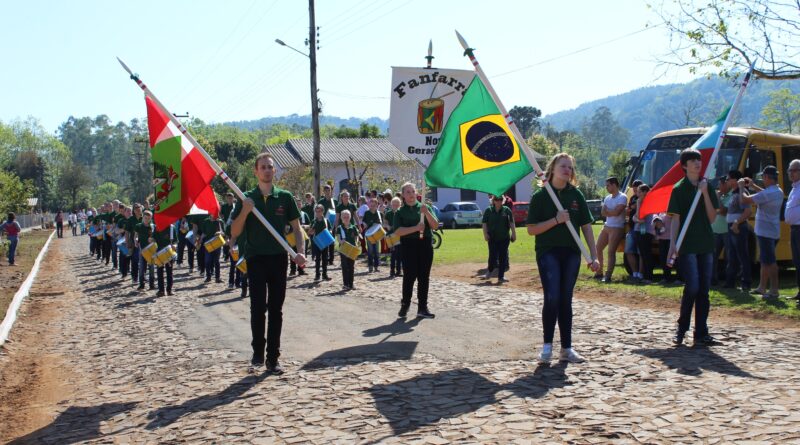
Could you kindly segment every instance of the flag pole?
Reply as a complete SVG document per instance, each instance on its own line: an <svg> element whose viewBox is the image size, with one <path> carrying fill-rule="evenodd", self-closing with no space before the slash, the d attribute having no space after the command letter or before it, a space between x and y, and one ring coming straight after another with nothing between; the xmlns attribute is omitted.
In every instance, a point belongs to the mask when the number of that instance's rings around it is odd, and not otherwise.
<svg viewBox="0 0 800 445"><path fill-rule="evenodd" d="M222 178L224 182L234 193L241 200L245 200L245 195L217 163L193 137L188 131L172 113L168 112L166 108L151 91L140 79L138 75L134 74L126 64L121 59L117 57L117 59L130 76L143 91L145 95L151 98L168 116L170 120L203 156L215 172ZM256 217L290 256L293 260L297 254L276 230L256 208L252 208L252 212Z"/></svg>
<svg viewBox="0 0 800 445"><path fill-rule="evenodd" d="M740 101L749 83L754 69L755 61L753 61L745 77L725 119L712 153L704 173L699 181L707 180L710 171L712 176L716 176L716 160L720 149L727 135L726 133L732 118L738 109ZM702 193L698 188L676 242L675 250L672 257L668 259L668 266L672 267L674 263L686 234L699 202Z"/></svg>
<svg viewBox="0 0 800 445"><path fill-rule="evenodd" d="M421 206L427 205L425 203L426 184L425 175L426 166L417 158L413 159L422 167L423 175L422 173L420 194L421 196ZM424 214L420 208L420 224L424 224L425 218ZM424 229L419 232L419 238L421 241L424 237ZM433 227L432 230L436 230Z"/></svg>
<svg viewBox="0 0 800 445"><path fill-rule="evenodd" d="M468 56L475 68L477 74L487 89L496 105L500 111L527 159L534 169L536 175L543 183L545 189L555 205L558 211L565 210L562 206L545 175L538 163L532 151L519 131L513 120L500 100L479 63L475 57L473 52L473 48L470 48L461 34L456 31L458 39L464 49L464 55ZM571 222L564 223L580 249L583 256L587 263L593 263L593 259Z"/></svg>

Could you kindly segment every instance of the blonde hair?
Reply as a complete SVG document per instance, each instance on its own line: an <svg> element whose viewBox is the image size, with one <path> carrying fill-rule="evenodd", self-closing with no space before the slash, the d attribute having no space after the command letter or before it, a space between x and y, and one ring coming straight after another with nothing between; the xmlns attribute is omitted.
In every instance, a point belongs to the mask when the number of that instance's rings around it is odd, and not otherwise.
<svg viewBox="0 0 800 445"><path fill-rule="evenodd" d="M400 198L395 196L391 200L391 204L397 203L398 205L402 205L402 202Z"/></svg>
<svg viewBox="0 0 800 445"><path fill-rule="evenodd" d="M553 157L548 164L545 173L545 179L548 183L552 180L554 172L555 167L558 162L563 159L569 159L573 167L571 176L568 182L573 186L577 186L578 184L575 171L575 159L568 153L563 152L553 156Z"/></svg>
<svg viewBox="0 0 800 445"><path fill-rule="evenodd" d="M341 219L344 219L344 216L347 215L348 217L348 219L352 217L351 212L348 210L343 210L340 214Z"/></svg>

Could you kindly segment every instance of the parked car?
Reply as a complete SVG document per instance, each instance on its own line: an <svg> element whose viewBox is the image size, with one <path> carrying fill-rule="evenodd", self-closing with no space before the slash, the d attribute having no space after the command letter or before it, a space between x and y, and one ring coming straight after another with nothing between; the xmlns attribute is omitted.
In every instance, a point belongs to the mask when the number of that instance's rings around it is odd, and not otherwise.
<svg viewBox="0 0 800 445"><path fill-rule="evenodd" d="M441 221L445 227L454 229L460 227L476 226L480 227L482 223L482 213L476 202L451 202L441 209Z"/></svg>
<svg viewBox="0 0 800 445"><path fill-rule="evenodd" d="M602 200L598 199L592 199L586 201L590 211L595 221L596 222L605 221L605 217L601 215L602 204Z"/></svg>
<svg viewBox="0 0 800 445"><path fill-rule="evenodd" d="M513 216L514 222L516 226L520 226L524 225L527 218L529 206L529 202L511 202L511 209Z"/></svg>

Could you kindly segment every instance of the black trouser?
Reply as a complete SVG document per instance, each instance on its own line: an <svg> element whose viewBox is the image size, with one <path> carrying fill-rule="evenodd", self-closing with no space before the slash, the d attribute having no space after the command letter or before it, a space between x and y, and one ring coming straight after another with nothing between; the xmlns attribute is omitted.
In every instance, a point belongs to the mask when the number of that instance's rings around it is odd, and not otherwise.
<svg viewBox="0 0 800 445"><path fill-rule="evenodd" d="M129 271L130 267L130 263L131 257L124 255L121 251L119 252L120 256L120 271L123 278L126 277Z"/></svg>
<svg viewBox="0 0 800 445"><path fill-rule="evenodd" d="M206 273L205 272L206 268L205 267L205 255L206 251L203 245L201 243L200 247L196 248L197 259L198 269L200 271L201 275Z"/></svg>
<svg viewBox="0 0 800 445"><path fill-rule="evenodd" d="M417 284L418 311L428 310L428 299L429 279L433 256L433 248L431 243L431 239L427 237L420 239L417 236L407 237L402 238L402 257L403 273L402 306L410 306L415 280Z"/></svg>
<svg viewBox="0 0 800 445"><path fill-rule="evenodd" d="M113 241L111 239L110 235L106 234L102 242L102 257L106 265L110 263L109 262L111 255ZM116 263L116 258L113 262Z"/></svg>
<svg viewBox="0 0 800 445"><path fill-rule="evenodd" d="M163 266L157 268L158 292L164 292L164 272L166 268L166 291L171 293L173 284L173 269L172 262L168 262Z"/></svg>
<svg viewBox="0 0 800 445"><path fill-rule="evenodd" d="M652 273L653 269L652 260L652 253L651 251L652 247L653 235L649 233L641 233L637 232L633 234L636 239L636 244L643 270L642 274L644 279L652 281Z"/></svg>
<svg viewBox="0 0 800 445"><path fill-rule="evenodd" d="M316 244L312 242L311 244L312 254L313 259L315 262L315 275L320 277L320 266L322 269L322 274L327 277L327 262L323 252L318 248ZM327 253L327 247L326 250Z"/></svg>
<svg viewBox="0 0 800 445"><path fill-rule="evenodd" d="M206 277L209 281L213 273L216 280L219 281L220 279L220 259L221 249L217 249L209 253L205 248L202 249L205 254L205 265Z"/></svg>
<svg viewBox="0 0 800 445"><path fill-rule="evenodd" d="M328 264L333 265L334 252L335 248L334 243L332 243L327 249L327 256Z"/></svg>
<svg viewBox="0 0 800 445"><path fill-rule="evenodd" d="M184 237L179 236L178 240L177 253L177 264L179 265L183 264L184 255L184 251L186 247L187 243ZM191 261L189 262L193 264L193 261L189 260Z"/></svg>
<svg viewBox="0 0 800 445"><path fill-rule="evenodd" d="M187 258L190 270L190 271L194 269L195 259L195 245L189 242L184 242L185 246L187 250L186 255L187 253Z"/></svg>
<svg viewBox="0 0 800 445"><path fill-rule="evenodd" d="M222 257L226 262L229 258L229 249L230 249L227 243L223 245Z"/></svg>
<svg viewBox="0 0 800 445"><path fill-rule="evenodd" d="M59 238L63 238L63 222L58 222L56 223L57 233L57 237Z"/></svg>
<svg viewBox="0 0 800 445"><path fill-rule="evenodd" d="M340 254L341 267L342 273L343 285L349 287L353 287L354 275L354 269L355 261L349 258L343 254Z"/></svg>
<svg viewBox="0 0 800 445"><path fill-rule="evenodd" d="M508 265L508 255L510 239L501 240L497 240L490 238L489 243L489 266L488 271L492 272L496 266L498 269L498 279L502 280L504 277L504 273Z"/></svg>
<svg viewBox="0 0 800 445"><path fill-rule="evenodd" d="M391 248L390 265L390 274L400 275L402 270L402 245L398 244Z"/></svg>
<svg viewBox="0 0 800 445"><path fill-rule="evenodd" d="M138 279L139 262L140 250L138 247L133 247L131 257L129 257L130 264L130 268L132 280L135 283Z"/></svg>
<svg viewBox="0 0 800 445"><path fill-rule="evenodd" d="M89 239L89 252L90 256L94 256L96 247L96 238L95 238L92 236L90 236Z"/></svg>
<svg viewBox="0 0 800 445"><path fill-rule="evenodd" d="M110 254L114 270L119 270L118 253L118 251L116 243L116 239L113 237L109 237L110 239L110 247L111 249Z"/></svg>
<svg viewBox="0 0 800 445"><path fill-rule="evenodd" d="M251 326L252 340L251 344L255 357L261 357L265 350L266 344L266 358L268 363L275 363L280 355L280 339L283 319L282 310L286 291L288 256L284 253L279 254L252 256L247 259L251 308ZM265 320L268 311L268 326L265 340Z"/></svg>

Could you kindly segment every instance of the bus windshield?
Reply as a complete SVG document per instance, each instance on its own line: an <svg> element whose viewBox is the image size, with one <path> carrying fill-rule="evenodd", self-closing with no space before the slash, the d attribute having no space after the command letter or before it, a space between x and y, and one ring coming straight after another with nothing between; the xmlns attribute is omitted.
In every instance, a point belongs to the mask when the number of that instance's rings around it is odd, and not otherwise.
<svg viewBox="0 0 800 445"><path fill-rule="evenodd" d="M627 188L634 180L639 179L651 186L657 182L679 159L681 150L692 146L703 134L687 134L685 135L667 136L653 139L649 142L648 147L643 151L638 164L626 183ZM746 142L746 138L741 136L728 136L725 140L718 155L716 165L716 176L724 175L729 171L738 167ZM716 181L712 179L711 184L716 187Z"/></svg>

